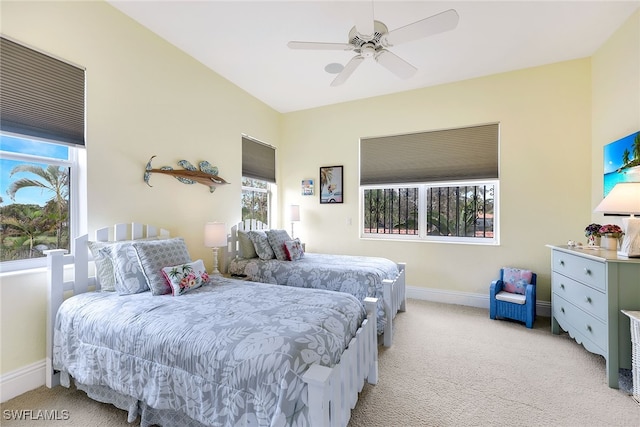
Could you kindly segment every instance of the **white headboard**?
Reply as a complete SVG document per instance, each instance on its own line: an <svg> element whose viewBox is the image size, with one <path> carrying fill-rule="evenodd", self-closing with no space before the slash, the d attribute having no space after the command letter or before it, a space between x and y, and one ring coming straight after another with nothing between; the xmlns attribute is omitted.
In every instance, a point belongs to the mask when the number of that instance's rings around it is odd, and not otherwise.
<svg viewBox="0 0 640 427"><path fill-rule="evenodd" d="M46 250L48 270L47 315L47 323L46 338L47 342L46 367L46 383L49 388L59 383L59 375L52 369L53 329L57 312L64 299L65 292L71 291L73 295L88 292L90 286L95 286L95 290L99 290L99 286L94 276L89 276L89 262L91 261L88 244L89 236L85 234L75 239L72 254L66 254L67 250L63 249ZM129 224L117 224L112 227L107 227L96 230L95 241L110 241L133 240L151 237L169 237L169 231L149 225L135 223ZM66 265L73 265L73 279L65 282L64 271Z"/></svg>
<svg viewBox="0 0 640 427"><path fill-rule="evenodd" d="M260 221L253 219L247 219L232 226L230 234L228 236L227 255L226 259L227 263L227 268L229 260L235 259L239 254L238 231L263 230L268 229L268 226Z"/></svg>

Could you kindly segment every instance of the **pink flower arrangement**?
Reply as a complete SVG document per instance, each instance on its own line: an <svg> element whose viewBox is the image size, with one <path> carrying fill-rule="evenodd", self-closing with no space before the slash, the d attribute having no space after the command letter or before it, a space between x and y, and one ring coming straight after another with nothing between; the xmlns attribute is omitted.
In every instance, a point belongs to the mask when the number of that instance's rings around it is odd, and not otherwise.
<svg viewBox="0 0 640 427"><path fill-rule="evenodd" d="M611 224L605 224L600 227L599 232L601 235L605 235L618 238L618 237L622 236L623 233L621 228L617 225Z"/></svg>

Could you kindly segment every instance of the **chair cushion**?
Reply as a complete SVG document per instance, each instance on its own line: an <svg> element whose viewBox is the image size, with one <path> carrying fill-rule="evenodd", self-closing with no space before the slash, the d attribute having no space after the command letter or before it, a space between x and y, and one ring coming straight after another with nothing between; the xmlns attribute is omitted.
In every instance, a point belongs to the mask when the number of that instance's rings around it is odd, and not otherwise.
<svg viewBox="0 0 640 427"><path fill-rule="evenodd" d="M508 291L501 291L495 296L496 300L497 300L518 304L523 305L526 303L526 299L525 295L507 292Z"/></svg>
<svg viewBox="0 0 640 427"><path fill-rule="evenodd" d="M504 290L511 293L520 294L525 294L526 290L526 285L531 283L532 278L533 274L532 271L523 269L503 267L503 274Z"/></svg>

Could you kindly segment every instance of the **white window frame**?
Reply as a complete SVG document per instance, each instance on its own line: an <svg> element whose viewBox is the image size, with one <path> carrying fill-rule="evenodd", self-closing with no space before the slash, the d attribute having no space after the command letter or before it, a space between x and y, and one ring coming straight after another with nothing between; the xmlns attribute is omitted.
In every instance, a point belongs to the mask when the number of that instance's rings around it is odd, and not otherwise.
<svg viewBox="0 0 640 427"><path fill-rule="evenodd" d="M266 189L255 187L245 186L241 186L241 192L248 191L263 193L267 193L267 210L268 208L267 217L267 227L271 227L273 215L273 197L275 184L268 181L247 177L242 176L240 180L249 179L254 180L261 181L266 183Z"/></svg>
<svg viewBox="0 0 640 427"><path fill-rule="evenodd" d="M70 222L69 227L71 252L75 250L75 240L81 232L87 230L87 156L85 147L68 145L68 160L0 150L0 157L5 159L48 164L66 167L70 168L69 197L69 212ZM0 273L16 272L46 267L47 257L38 257L29 259L0 262ZM58 142L42 139L2 131L3 135L53 144L62 145Z"/></svg>
<svg viewBox="0 0 640 427"><path fill-rule="evenodd" d="M496 246L500 244L499 217L499 179L491 179L487 180L459 181L440 182L411 183L380 185L366 185L360 187L359 201L360 205L360 238L364 240L390 240L457 244L486 245ZM434 187L479 186L478 185L492 185L494 188L493 237L489 238L479 237L435 236L427 234L426 199L427 188ZM400 188L418 188L418 234L412 235L400 234L364 233L365 202L365 190L388 189L397 189Z"/></svg>

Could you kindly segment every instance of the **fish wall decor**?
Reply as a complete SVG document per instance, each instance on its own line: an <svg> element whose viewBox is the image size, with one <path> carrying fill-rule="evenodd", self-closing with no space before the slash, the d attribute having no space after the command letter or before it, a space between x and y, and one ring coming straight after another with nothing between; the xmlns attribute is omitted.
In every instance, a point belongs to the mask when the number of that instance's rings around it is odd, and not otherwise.
<svg viewBox="0 0 640 427"><path fill-rule="evenodd" d="M153 155L149 160L146 166L144 176L144 181L151 187L149 181L152 173L158 173L172 176L184 184L192 184L199 183L208 186L211 192L215 191L217 185L230 184L218 175L218 168L212 165L207 161L201 161L199 164L199 170L188 161L184 160L178 161L178 165L184 169L176 170L169 166L164 166L158 169L152 168L151 162L157 156Z"/></svg>

